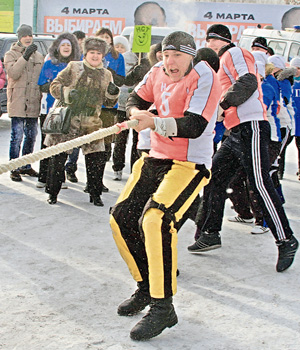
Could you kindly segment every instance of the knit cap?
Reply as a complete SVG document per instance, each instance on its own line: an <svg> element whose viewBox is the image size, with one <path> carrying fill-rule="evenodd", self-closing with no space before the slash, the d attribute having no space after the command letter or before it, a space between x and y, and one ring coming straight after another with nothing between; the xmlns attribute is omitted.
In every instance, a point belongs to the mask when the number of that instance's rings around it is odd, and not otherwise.
<svg viewBox="0 0 300 350"><path fill-rule="evenodd" d="M177 31L167 35L163 40L162 43L162 51L169 50L176 50L194 56L196 55L196 46L194 40L194 38L189 34L185 32L181 31Z"/></svg>
<svg viewBox="0 0 300 350"><path fill-rule="evenodd" d="M122 36L115 36L113 39L114 45L121 44L124 46L126 51L129 51L129 43L126 37Z"/></svg>
<svg viewBox="0 0 300 350"><path fill-rule="evenodd" d="M268 49L267 40L263 37L258 37L253 40L251 48L252 47L257 47L263 49L267 51Z"/></svg>
<svg viewBox="0 0 300 350"><path fill-rule="evenodd" d="M155 44L154 51L155 54L161 51L162 51L162 42L157 42L159 43Z"/></svg>
<svg viewBox="0 0 300 350"><path fill-rule="evenodd" d="M201 48L197 50L197 53L194 59L194 65L201 61L205 61L216 71L214 72L218 72L219 68L219 58L216 52L209 48Z"/></svg>
<svg viewBox="0 0 300 350"><path fill-rule="evenodd" d="M210 26L207 31L206 34L206 41L209 39L216 39L224 41L228 43L231 43L231 34L229 29L227 26L220 24L215 24L211 26Z"/></svg>
<svg viewBox="0 0 300 350"><path fill-rule="evenodd" d="M32 27L28 25L24 24L23 24L19 26L16 33L18 37L18 41L19 40L23 37L27 36L31 36L33 35L32 31Z"/></svg>
<svg viewBox="0 0 300 350"><path fill-rule="evenodd" d="M290 66L298 68L300 68L300 57L298 56L299 57L294 57L290 62Z"/></svg>
<svg viewBox="0 0 300 350"><path fill-rule="evenodd" d="M65 39L64 39L62 40L61 41L58 46L58 50L63 44L68 43L71 47L72 45L70 41L71 40Z"/></svg>
<svg viewBox="0 0 300 350"><path fill-rule="evenodd" d="M108 52L109 51L109 47L105 41L104 40L97 37L89 37L84 40L84 44L83 53L85 56L87 52L91 50L95 50L101 52L104 57Z"/></svg>
<svg viewBox="0 0 300 350"><path fill-rule="evenodd" d="M284 57L280 55L276 55L278 54L271 56L268 58L268 62L273 64L275 67L276 68L280 69L284 69L286 68L285 61Z"/></svg>

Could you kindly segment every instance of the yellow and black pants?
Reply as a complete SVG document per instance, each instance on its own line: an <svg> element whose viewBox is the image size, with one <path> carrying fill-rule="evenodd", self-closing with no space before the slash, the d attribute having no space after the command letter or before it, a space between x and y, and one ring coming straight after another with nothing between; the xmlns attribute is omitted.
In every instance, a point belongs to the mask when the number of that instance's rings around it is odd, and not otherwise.
<svg viewBox="0 0 300 350"><path fill-rule="evenodd" d="M167 298L175 294L177 289L176 277L177 267L177 232L178 224L201 190L210 180L210 171L206 169L204 165L199 165L189 162L185 162L167 159L158 159L150 157L144 153L142 157L136 161L129 179L111 212L110 222L116 244L134 279L138 282L149 282L151 298Z"/></svg>

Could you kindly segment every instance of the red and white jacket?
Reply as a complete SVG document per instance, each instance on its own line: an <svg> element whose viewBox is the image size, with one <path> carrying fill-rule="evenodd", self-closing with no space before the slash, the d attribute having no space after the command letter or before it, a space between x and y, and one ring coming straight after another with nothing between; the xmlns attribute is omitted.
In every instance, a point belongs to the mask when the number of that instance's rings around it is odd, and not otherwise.
<svg viewBox="0 0 300 350"><path fill-rule="evenodd" d="M237 47L230 47L220 58L220 68L218 72L218 76L222 87L221 107L223 103L223 99L228 101L230 107L225 110L225 117L224 124L227 129L231 129L233 127L242 123L254 120L267 120L265 105L263 103L261 84L255 64L255 60L252 54L248 50ZM243 93L242 89L236 89L236 91L232 92L233 86L238 83L240 83L241 78L247 74L251 74L256 76L255 86L257 87L251 96L244 101L243 98ZM236 96L228 96L231 94ZM232 103L233 99L235 103Z"/></svg>
<svg viewBox="0 0 300 350"><path fill-rule="evenodd" d="M152 103L152 107L157 110L158 117L163 118L183 118L187 112L195 116L195 118L203 117L208 123L206 127L200 136L196 138L164 137L155 132L151 131L151 147L150 156L163 159L173 159L181 161L188 161L200 164L204 164L207 168L211 168L211 161L213 153L213 145L214 129L217 116L218 105L221 93L221 87L216 74L206 62L202 61L195 66L191 71L178 82L173 82L165 72L163 62L158 63L149 71L135 89L136 94L143 100Z"/></svg>

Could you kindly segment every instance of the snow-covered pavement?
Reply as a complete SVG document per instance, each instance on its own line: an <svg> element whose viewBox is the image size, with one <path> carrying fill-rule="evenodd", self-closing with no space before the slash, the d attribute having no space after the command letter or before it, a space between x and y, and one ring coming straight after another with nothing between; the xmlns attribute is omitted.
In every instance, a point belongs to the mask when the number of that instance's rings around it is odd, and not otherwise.
<svg viewBox="0 0 300 350"><path fill-rule="evenodd" d="M80 154L77 174L80 181L75 184L68 182L69 189L61 190L57 205L49 205L44 190L36 188L36 179L25 176L21 183L11 182L8 172L0 176L0 350L163 350L167 349L184 350L298 350L300 346L300 251L289 271L280 274L275 271L277 252L273 237L270 232L263 235L250 235L250 225L227 222L225 217L222 235L223 248L200 255L190 255L185 247L193 242L195 227L192 221L187 221L179 233L178 254L180 274L178 281L178 292L173 301L180 321L177 325L148 342L135 342L129 339L129 331L145 313L130 317L119 317L116 312L117 306L135 290L135 285L114 243L109 226L109 207L114 204L129 174L129 165L125 168L124 180L120 182L113 181L112 162L107 163L104 182L111 192L103 194L104 207L97 207L89 203L88 196L83 190L86 181L83 155ZM300 241L300 210L299 195L300 183L297 179L297 155L294 143L289 146L287 153L286 173L282 185L286 200L285 208L296 236ZM0 118L0 163L7 163L10 133L10 119L5 115ZM225 216L233 214L228 201ZM33 168L38 171L38 163L33 163ZM35 146L38 151L40 141Z"/></svg>

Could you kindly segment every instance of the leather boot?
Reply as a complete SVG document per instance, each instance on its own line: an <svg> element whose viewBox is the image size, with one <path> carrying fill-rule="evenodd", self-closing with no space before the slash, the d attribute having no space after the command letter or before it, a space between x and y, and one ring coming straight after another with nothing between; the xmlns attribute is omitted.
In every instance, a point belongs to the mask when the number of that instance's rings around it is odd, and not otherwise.
<svg viewBox="0 0 300 350"><path fill-rule="evenodd" d="M131 297L120 304L117 311L120 316L131 316L143 310L150 303L151 299L149 292L149 287L148 283L144 282L138 282L138 288L135 292Z"/></svg>
<svg viewBox="0 0 300 350"><path fill-rule="evenodd" d="M50 194L48 199L47 200L48 203L52 205L57 203L57 196L53 195Z"/></svg>
<svg viewBox="0 0 300 350"><path fill-rule="evenodd" d="M152 338L158 335L166 328L170 328L177 324L178 320L174 307L172 303L172 297L163 299L159 299L151 298L150 309L147 314L143 317L141 321L136 324L133 328L130 333L130 337L134 340L147 340Z"/></svg>
<svg viewBox="0 0 300 350"><path fill-rule="evenodd" d="M92 203L96 206L104 206L104 204L99 194L98 196L96 195L94 196L90 195L90 203Z"/></svg>
<svg viewBox="0 0 300 350"><path fill-rule="evenodd" d="M13 170L15 171L11 171L10 176L11 180L17 182L21 182L22 180L22 178L19 171L17 170Z"/></svg>

